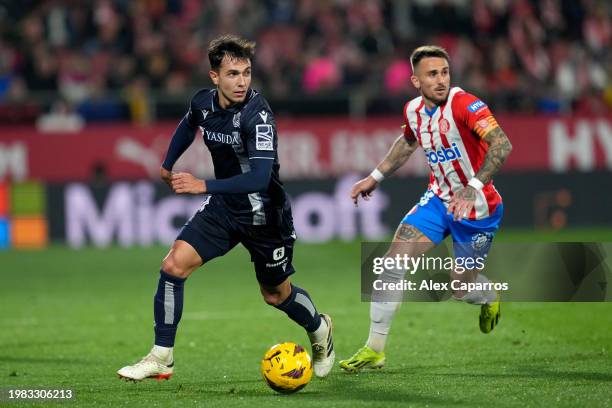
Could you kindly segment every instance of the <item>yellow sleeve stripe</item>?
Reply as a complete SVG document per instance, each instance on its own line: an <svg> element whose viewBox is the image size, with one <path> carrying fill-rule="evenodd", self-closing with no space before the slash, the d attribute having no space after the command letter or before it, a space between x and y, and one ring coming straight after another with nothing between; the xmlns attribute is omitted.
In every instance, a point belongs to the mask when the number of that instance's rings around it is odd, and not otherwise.
<svg viewBox="0 0 612 408"><path fill-rule="evenodd" d="M493 116L488 116L487 118L481 119L477 121L475 125L473 130L477 133L479 137L483 138L488 133L495 128L499 127L499 126L496 120Z"/></svg>

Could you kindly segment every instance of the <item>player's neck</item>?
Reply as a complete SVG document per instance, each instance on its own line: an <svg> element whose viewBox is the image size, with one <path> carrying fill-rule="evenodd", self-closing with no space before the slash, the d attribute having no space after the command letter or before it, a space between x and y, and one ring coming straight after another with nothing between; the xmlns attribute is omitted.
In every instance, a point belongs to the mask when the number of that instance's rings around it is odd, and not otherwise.
<svg viewBox="0 0 612 408"><path fill-rule="evenodd" d="M423 95L423 100L426 108L429 110L434 110L438 105L438 104L424 96Z"/></svg>
<svg viewBox="0 0 612 408"><path fill-rule="evenodd" d="M229 99L225 98L221 92L217 91L217 99L219 106L223 109L227 109L233 105L233 104Z"/></svg>

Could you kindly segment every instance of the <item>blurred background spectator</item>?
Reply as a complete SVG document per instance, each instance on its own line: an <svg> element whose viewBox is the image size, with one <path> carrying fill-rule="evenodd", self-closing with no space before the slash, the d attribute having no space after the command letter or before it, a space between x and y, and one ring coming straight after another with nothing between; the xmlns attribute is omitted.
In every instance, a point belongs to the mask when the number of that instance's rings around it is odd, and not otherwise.
<svg viewBox="0 0 612 408"><path fill-rule="evenodd" d="M237 0L23 0L0 2L0 120L10 122L30 122L59 101L75 107L75 113L89 121L128 119L147 124L150 120L182 116L187 98L198 88L210 86L206 50L209 40L222 33L236 33L258 41L253 87L264 92L276 111L291 114L348 114L355 116L399 112L405 100L417 94L410 84L409 52L415 47L427 43L441 44L450 52L453 83L480 96L497 111L580 113L593 114L610 112L612 101L612 2L604 0L410 0L269 0L259 1Z"/></svg>
<svg viewBox="0 0 612 408"><path fill-rule="evenodd" d="M52 106L50 112L40 115L36 123L37 130L48 133L57 132L77 132L83 129L84 123L83 118L75 112L69 103L62 101L57 101Z"/></svg>

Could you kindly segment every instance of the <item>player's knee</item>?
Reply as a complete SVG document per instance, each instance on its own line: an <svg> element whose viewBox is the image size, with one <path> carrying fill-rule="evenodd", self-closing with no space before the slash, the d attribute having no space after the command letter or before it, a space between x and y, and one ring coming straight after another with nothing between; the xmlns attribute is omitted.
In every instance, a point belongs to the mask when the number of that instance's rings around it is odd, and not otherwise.
<svg viewBox="0 0 612 408"><path fill-rule="evenodd" d="M453 289L452 291L452 295L453 299L460 301L462 301L465 296L468 292L464 291L465 290Z"/></svg>
<svg viewBox="0 0 612 408"><path fill-rule="evenodd" d="M292 289L289 279L287 279L280 284L275 286L271 286L260 284L260 291L263 297L263 300L269 305L273 306L277 306L281 304L291 295Z"/></svg>
<svg viewBox="0 0 612 408"><path fill-rule="evenodd" d="M172 276L184 279L187 278L190 272L188 268L183 267L176 262L173 257L167 256L162 262L161 269L166 273Z"/></svg>
<svg viewBox="0 0 612 408"><path fill-rule="evenodd" d="M279 292L277 293L262 293L263 298L266 303L271 306L277 306L283 302L284 300L281 293Z"/></svg>
<svg viewBox="0 0 612 408"><path fill-rule="evenodd" d="M287 299L290 294L290 290L289 292L282 290L276 290L270 291L261 289L261 292L264 300L268 305L273 306L277 306L283 303Z"/></svg>

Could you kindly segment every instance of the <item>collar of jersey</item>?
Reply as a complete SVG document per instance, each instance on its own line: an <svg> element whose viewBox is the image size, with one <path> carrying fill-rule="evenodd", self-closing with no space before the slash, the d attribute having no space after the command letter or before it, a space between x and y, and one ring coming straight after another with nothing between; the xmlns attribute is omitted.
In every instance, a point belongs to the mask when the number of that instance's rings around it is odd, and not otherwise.
<svg viewBox="0 0 612 408"><path fill-rule="evenodd" d="M439 107L439 106L436 105L432 110L429 110L425 105L424 109L425 113L430 117L434 117L433 116L436 112Z"/></svg>

